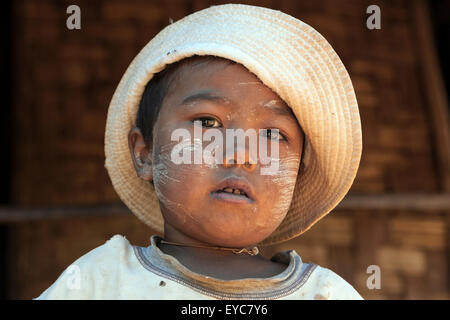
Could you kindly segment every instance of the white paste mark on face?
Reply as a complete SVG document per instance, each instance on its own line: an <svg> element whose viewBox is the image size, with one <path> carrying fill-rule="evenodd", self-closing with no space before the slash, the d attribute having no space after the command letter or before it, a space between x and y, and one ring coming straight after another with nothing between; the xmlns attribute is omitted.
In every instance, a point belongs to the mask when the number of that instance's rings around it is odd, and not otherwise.
<svg viewBox="0 0 450 320"><path fill-rule="evenodd" d="M174 184L181 183L181 181L173 176L174 171L173 168L174 164L170 158L170 151L177 142L173 142L160 147L160 153L156 157L154 152L155 165L153 167L153 179L155 192L158 198L165 208L177 216L181 224L185 224L188 216L193 220L195 219L181 202L177 201L170 196L167 190L169 184ZM179 166L177 175L183 174L189 171L182 166Z"/></svg>
<svg viewBox="0 0 450 320"><path fill-rule="evenodd" d="M236 85L261 85L262 83L258 81L252 81L248 82L237 82Z"/></svg>
<svg viewBox="0 0 450 320"><path fill-rule="evenodd" d="M271 100L265 103L261 103L261 106L268 108L272 108L274 106L279 102L281 102L280 100L274 99L272 100Z"/></svg>
<svg viewBox="0 0 450 320"><path fill-rule="evenodd" d="M271 181L278 187L279 193L279 197L277 202L272 210L272 217L277 220L288 211L291 203L293 194L295 187L298 173L299 163L299 159L300 159L298 154L290 154L288 157L279 162L279 167L278 174L271 177Z"/></svg>

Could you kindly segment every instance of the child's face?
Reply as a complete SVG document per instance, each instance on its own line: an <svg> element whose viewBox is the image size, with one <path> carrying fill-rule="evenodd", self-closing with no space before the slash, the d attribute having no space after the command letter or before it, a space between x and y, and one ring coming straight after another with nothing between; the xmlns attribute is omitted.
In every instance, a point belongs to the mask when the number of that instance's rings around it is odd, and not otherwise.
<svg viewBox="0 0 450 320"><path fill-rule="evenodd" d="M153 181L165 222L187 236L208 243L221 246L240 247L254 245L268 237L279 225L286 215L290 205L299 169L302 148L303 134L296 119L291 110L274 92L263 84L259 79L240 64L228 65L219 60L181 69L178 78L172 83L162 105L159 116L154 128L153 149L148 156L151 160L151 170L147 168L147 174L141 174L142 178ZM261 164L235 164L234 159L224 158L228 164L211 165L207 164L175 164L171 159L172 148L180 141L171 141L171 135L177 129L185 129L194 137L194 120L203 121L202 133L213 127L223 132L225 153L225 129L254 129L257 133L261 129L278 129L283 136L279 141L279 167L276 175L261 175ZM247 196L218 193L223 181L233 177L242 181L245 186L236 184L230 187L243 189L247 188ZM194 141L187 147L193 149L198 148ZM201 144L205 149L210 142L204 140ZM183 100L194 95L199 99L191 98L184 104ZM248 142L244 151L248 158Z"/></svg>

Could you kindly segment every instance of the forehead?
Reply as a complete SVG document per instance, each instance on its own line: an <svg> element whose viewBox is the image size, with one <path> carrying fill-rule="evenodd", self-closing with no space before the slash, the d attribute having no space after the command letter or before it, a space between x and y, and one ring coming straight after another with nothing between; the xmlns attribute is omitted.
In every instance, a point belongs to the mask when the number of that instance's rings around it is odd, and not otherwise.
<svg viewBox="0 0 450 320"><path fill-rule="evenodd" d="M187 63L180 66L174 75L173 80L170 86L165 100L169 100L170 105L179 105L188 102L194 102L196 98L213 97L217 97L227 104L229 108L238 107L242 107L245 103L245 109L266 107L264 109L277 112L281 110L286 114L292 114L287 104L271 89L259 80L259 78L242 65L237 63L233 64L224 59L198 59L193 64Z"/></svg>

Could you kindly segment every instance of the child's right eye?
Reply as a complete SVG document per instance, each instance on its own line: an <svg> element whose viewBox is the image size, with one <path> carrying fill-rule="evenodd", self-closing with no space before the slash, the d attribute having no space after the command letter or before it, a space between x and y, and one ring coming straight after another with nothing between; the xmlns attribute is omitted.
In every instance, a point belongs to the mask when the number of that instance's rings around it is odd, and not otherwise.
<svg viewBox="0 0 450 320"><path fill-rule="evenodd" d="M201 122L202 127L212 128L219 127L221 126L220 122L213 118L209 117L204 117L200 118L194 119L194 121L198 121Z"/></svg>

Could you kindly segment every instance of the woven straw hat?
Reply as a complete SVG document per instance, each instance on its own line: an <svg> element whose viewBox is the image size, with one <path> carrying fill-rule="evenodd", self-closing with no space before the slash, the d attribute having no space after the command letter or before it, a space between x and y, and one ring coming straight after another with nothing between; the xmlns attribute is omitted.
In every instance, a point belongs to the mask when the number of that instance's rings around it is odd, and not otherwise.
<svg viewBox="0 0 450 320"><path fill-rule="evenodd" d="M163 219L153 185L137 177L128 147L128 133L134 124L141 97L146 85L154 74L164 69L166 65L194 55L211 55L229 59L242 64L282 98L292 109L305 133L304 170L299 176L290 208L285 218L277 229L258 245L267 245L282 242L302 234L337 205L347 193L353 182L359 165L362 149L362 139L360 119L355 93L349 76L340 59L326 39L310 26L299 20L282 12L266 8L237 4L227 4L212 7L196 12L166 27L145 46L128 67L115 92L109 107L105 137L106 167L115 189L122 200L135 215L157 232L163 233Z"/></svg>

